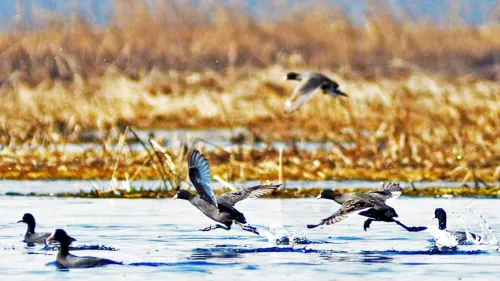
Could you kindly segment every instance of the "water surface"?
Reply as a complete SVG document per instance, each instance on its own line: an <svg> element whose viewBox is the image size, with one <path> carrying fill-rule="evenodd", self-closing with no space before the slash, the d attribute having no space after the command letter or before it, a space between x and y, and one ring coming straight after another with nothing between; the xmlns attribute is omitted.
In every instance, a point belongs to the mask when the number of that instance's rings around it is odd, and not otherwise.
<svg viewBox="0 0 500 281"><path fill-rule="evenodd" d="M258 236L235 227L230 231L219 230L201 233L198 229L210 225L211 221L200 213L186 201L168 199L136 200L114 199L68 199L0 196L0 254L0 271L4 278L21 277L28 279L65 280L69 277L82 280L97 278L101 280L189 280L193 279L223 280L228 278L242 280L312 280L361 280L398 280L404 279L447 280L491 280L497 278L500 264L500 254L496 245L479 245L461 246L453 250L431 250L430 233L409 233L393 224L375 222L367 233L362 230L363 217L353 217L332 226L309 230L304 226L332 214L338 206L333 201L310 199L258 199L240 203L236 207L246 214L247 220L267 235ZM482 234L479 219L469 208L482 215L492 228L494 237L499 235L500 223L497 213L498 200L488 199L411 199L403 197L390 203L398 211L401 221L409 225L435 225L436 221L432 220L434 208L443 207L449 212L449 229L461 229L465 224L451 212L458 212L469 230ZM56 252L43 250L41 246L28 247L21 242L26 225L15 223L25 212L32 212L38 221L37 231L49 231L58 227L63 228L77 240L75 247L102 245L116 248L116 251L96 250L81 250L72 252L77 255L88 255L104 257L124 262L121 266L63 271L57 269L54 263ZM294 245L278 245L275 238L286 237L301 244Z"/></svg>

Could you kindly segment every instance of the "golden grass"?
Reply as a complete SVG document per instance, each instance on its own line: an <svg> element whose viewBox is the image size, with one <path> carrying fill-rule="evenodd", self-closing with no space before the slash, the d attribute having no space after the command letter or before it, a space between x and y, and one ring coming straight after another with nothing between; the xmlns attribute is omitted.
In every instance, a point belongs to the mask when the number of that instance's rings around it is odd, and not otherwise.
<svg viewBox="0 0 500 281"><path fill-rule="evenodd" d="M354 146L344 149L337 147L333 150L320 150L306 151L290 149L284 150L282 156L282 166L280 166L280 151L267 146L262 149L238 149L228 153L220 150L204 151L211 164L212 175L226 181L265 180L343 180L354 179L377 180L431 181L436 180L475 182L476 186L491 185L486 182L494 182L498 180L500 170L494 156L483 163L476 163L454 157L446 158L440 164L437 157L426 159L426 165L410 162L406 163L397 158L391 160L390 155L386 158L370 159L370 155L363 155L363 150ZM0 174L6 179L129 179L155 179L164 181L166 189L175 189L183 180L187 182L186 143L176 147L156 147L140 151L131 151L125 146L119 154L120 149L89 149L84 152L57 151L46 149L33 150L4 148L1 152ZM478 153L477 156L480 160L483 154ZM435 151L439 154L443 151Z"/></svg>
<svg viewBox="0 0 500 281"><path fill-rule="evenodd" d="M124 150L120 158L117 151L90 151L82 153L44 149L50 145L82 141L84 132L94 128L105 134L131 127L189 128L247 128L251 133L241 140L281 140L293 143L305 140L333 142L333 149L326 151L285 150L282 160L283 179L384 179L431 180L436 179L497 181L500 176L500 101L499 68L494 58L500 49L500 26L493 24L478 26L457 25L444 27L422 22L404 23L385 13L373 10L362 24L355 23L336 7L320 6L286 16L276 21L256 21L249 15L233 7L205 7L203 11L189 4L172 6L168 3L149 9L141 1L115 1L115 16L108 27L97 28L82 19L54 24L43 30L25 30L0 35L0 111L1 175L5 178L123 178L136 174L137 178L172 178L174 182L184 175L182 169L169 173L164 162L153 167L146 152L138 153ZM231 153L208 153L215 173L225 179L275 179L280 176L278 151L252 150ZM283 104L296 84L280 80L286 71L321 70L340 83L341 89L350 95L347 99L318 95L293 115L283 113ZM179 150L167 148L169 154L178 155L176 167L181 167L184 154ZM118 139L103 137L98 143L117 143ZM37 151L23 149L19 146L42 147ZM350 143L346 148L338 143Z"/></svg>

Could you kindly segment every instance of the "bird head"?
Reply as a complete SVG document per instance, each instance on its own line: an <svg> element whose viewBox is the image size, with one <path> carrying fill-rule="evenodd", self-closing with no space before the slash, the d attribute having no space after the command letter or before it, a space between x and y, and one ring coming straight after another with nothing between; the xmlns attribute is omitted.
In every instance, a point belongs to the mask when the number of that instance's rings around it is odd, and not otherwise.
<svg viewBox="0 0 500 281"><path fill-rule="evenodd" d="M336 193L330 189L323 189L320 194L315 198L320 199L328 199L335 200L333 199L337 197L342 195L337 193Z"/></svg>
<svg viewBox="0 0 500 281"><path fill-rule="evenodd" d="M301 77L299 73L294 72L290 72L285 75L284 80L301 80Z"/></svg>
<svg viewBox="0 0 500 281"><path fill-rule="evenodd" d="M56 241L62 244L69 244L75 239L73 239L67 235L67 233L62 229L57 229L46 239L46 243L54 242Z"/></svg>
<svg viewBox="0 0 500 281"><path fill-rule="evenodd" d="M446 229L447 217L447 215L444 209L440 208L436 208L435 211L435 217L433 218L438 219L438 221L439 229L443 230Z"/></svg>
<svg viewBox="0 0 500 281"><path fill-rule="evenodd" d="M21 222L25 223L29 225L35 225L35 220L32 214L28 213L25 213L22 218L22 219L17 222L17 223L21 223Z"/></svg>
<svg viewBox="0 0 500 281"><path fill-rule="evenodd" d="M193 198L195 196L189 192L185 190L178 190L174 196L173 199L180 199L189 200Z"/></svg>

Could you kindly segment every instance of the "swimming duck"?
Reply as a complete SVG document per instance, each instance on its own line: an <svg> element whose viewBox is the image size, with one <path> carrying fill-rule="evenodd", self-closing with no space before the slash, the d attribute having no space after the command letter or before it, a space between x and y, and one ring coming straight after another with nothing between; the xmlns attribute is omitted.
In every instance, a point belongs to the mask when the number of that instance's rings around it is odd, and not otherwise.
<svg viewBox="0 0 500 281"><path fill-rule="evenodd" d="M56 265L61 268L89 268L102 266L112 264L123 264L120 262L118 262L107 259L95 257L80 257L73 255L69 253L69 245L71 242L71 237L67 235L65 231L61 229L56 229L47 239L47 243L49 242L56 241L60 243L60 248L56 260Z"/></svg>
<svg viewBox="0 0 500 281"><path fill-rule="evenodd" d="M189 156L188 162L189 168L189 177L196 190L199 195L195 195L185 190L178 190L174 198L188 200L194 206L200 210L204 215L219 223L214 226L210 226L199 230L204 231L208 231L221 228L229 231L233 222L241 226L243 230L251 232L260 235L255 227L248 225L244 215L233 206L239 202L246 199L255 198L271 192L279 188L282 184L264 184L243 189L239 191L225 193L219 196L215 196L214 192L210 184L211 177L209 164L206 158L197 150L193 150Z"/></svg>
<svg viewBox="0 0 500 281"><path fill-rule="evenodd" d="M343 96L347 97L347 95L339 89L339 84L324 75L320 73L314 72L306 72L298 73L294 72L290 72L285 76L285 80L295 80L300 82L296 87L293 92L290 98L286 101L285 106L285 112L291 113L295 111L303 104L313 96L317 89L321 89L324 94L329 94L333 96Z"/></svg>
<svg viewBox="0 0 500 281"><path fill-rule="evenodd" d="M385 201L391 199L396 199L402 193L402 189L399 183L388 182L390 183L382 183L381 190L373 192L363 193L356 193L338 194L329 189L323 190L318 197L318 199L323 198L333 200L342 206L334 214L327 218L320 221L320 223L307 225L308 228L314 228L324 224L328 225L336 223L344 219L353 214L358 214L369 218L364 223L364 230L366 231L370 226L373 221L394 222L409 231L414 230L410 227L408 227L394 218L398 216L395 210L391 207L386 205Z"/></svg>
<svg viewBox="0 0 500 281"><path fill-rule="evenodd" d="M19 223L23 222L27 224L27 230L24 236L24 242L28 243L29 244L45 244L47 238L52 234L49 232L36 233L35 230L36 224L35 219L33 215L29 213L25 213L22 218L22 219L17 222L18 223ZM76 241L76 239L69 237L71 241L70 242Z"/></svg>
<svg viewBox="0 0 500 281"><path fill-rule="evenodd" d="M440 208L436 208L434 214L435 212L435 219L438 219L438 226L440 230L442 230L446 231L452 235L455 239L456 240L458 245L461 245L470 244L471 241L467 238L467 233L462 231L453 231L447 230L447 215L444 209ZM482 237L474 233L469 233L470 237L471 238L479 243L482 239Z"/></svg>

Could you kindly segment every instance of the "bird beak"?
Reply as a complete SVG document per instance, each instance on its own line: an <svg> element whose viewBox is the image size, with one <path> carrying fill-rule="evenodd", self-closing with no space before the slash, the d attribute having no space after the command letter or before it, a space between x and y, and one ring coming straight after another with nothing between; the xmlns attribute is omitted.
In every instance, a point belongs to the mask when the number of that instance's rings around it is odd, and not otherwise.
<svg viewBox="0 0 500 281"><path fill-rule="evenodd" d="M18 221L16 222L18 223L24 222L22 219Z"/></svg>
<svg viewBox="0 0 500 281"><path fill-rule="evenodd" d="M177 193L171 198L176 199L178 198L178 193Z"/></svg>
<svg viewBox="0 0 500 281"><path fill-rule="evenodd" d="M315 198L318 199L322 199L321 194L320 194Z"/></svg>
<svg viewBox="0 0 500 281"><path fill-rule="evenodd" d="M46 240L46 244L49 244L49 242L55 241L55 237L53 232Z"/></svg>
<svg viewBox="0 0 500 281"><path fill-rule="evenodd" d="M349 96L345 93L337 89L335 93L337 94L335 95L345 96L343 97L347 97Z"/></svg>
<svg viewBox="0 0 500 281"><path fill-rule="evenodd" d="M285 75L284 77L283 75L283 80L285 81L289 80L287 78L287 75Z"/></svg>

